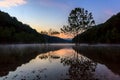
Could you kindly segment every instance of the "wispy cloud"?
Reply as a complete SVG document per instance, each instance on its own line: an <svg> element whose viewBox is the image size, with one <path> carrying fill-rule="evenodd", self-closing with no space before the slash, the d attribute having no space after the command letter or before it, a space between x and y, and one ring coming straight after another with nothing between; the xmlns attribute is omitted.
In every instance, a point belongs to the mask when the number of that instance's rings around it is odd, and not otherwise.
<svg viewBox="0 0 120 80"><path fill-rule="evenodd" d="M26 0L1 0L0 3L0 7L10 8L11 7L22 5L27 3Z"/></svg>
<svg viewBox="0 0 120 80"><path fill-rule="evenodd" d="M61 9L65 9L64 10L69 8L70 6L67 4L63 2L58 1L56 0L57 1L53 0L40 0L40 5L48 7L56 7Z"/></svg>

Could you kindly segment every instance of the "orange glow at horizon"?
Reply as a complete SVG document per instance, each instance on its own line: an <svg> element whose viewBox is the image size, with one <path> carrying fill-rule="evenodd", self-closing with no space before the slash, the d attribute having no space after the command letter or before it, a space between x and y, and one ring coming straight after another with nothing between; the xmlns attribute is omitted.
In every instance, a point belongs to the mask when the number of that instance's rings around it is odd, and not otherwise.
<svg viewBox="0 0 120 80"><path fill-rule="evenodd" d="M52 35L54 36L66 39L69 38L74 38L69 35L63 34L65 33L61 33L57 35Z"/></svg>
<svg viewBox="0 0 120 80"><path fill-rule="evenodd" d="M40 33L42 31L46 31L50 29L48 28L46 28L46 30L42 28L39 26L32 24L29 25L38 32ZM72 36L64 34L65 33L59 33L61 34L51 35L53 36L66 39L69 38L74 38Z"/></svg>

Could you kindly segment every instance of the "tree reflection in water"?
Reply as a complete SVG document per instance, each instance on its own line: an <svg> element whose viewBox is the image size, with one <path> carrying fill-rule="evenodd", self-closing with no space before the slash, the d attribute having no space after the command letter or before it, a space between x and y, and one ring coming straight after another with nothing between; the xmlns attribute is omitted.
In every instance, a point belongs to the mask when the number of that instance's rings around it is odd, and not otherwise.
<svg viewBox="0 0 120 80"><path fill-rule="evenodd" d="M94 73L97 65L98 64L94 62L86 57L85 57L81 55L76 52L73 53L75 54L70 57L66 57L61 59L61 64L62 62L64 66L70 66L67 74L68 75L70 79L67 80L97 80L99 79L94 78Z"/></svg>
<svg viewBox="0 0 120 80"><path fill-rule="evenodd" d="M59 59L61 57L57 55L52 54L55 52L51 51L46 54L43 54L38 57L41 59L48 59L46 58L53 59Z"/></svg>

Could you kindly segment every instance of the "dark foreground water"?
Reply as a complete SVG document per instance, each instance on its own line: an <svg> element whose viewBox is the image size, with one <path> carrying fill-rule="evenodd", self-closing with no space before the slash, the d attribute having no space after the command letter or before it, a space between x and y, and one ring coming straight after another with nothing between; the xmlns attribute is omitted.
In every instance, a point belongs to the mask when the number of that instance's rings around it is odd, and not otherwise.
<svg viewBox="0 0 120 80"><path fill-rule="evenodd" d="M34 44L21 44L17 45L0 45L0 80L120 80L120 46L118 45L78 45L76 46L72 44L52 44L48 45Z"/></svg>

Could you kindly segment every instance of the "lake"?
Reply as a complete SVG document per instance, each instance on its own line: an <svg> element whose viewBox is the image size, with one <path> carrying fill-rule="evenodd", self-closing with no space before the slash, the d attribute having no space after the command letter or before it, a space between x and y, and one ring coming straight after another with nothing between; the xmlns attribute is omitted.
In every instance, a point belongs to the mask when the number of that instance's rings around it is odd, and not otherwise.
<svg viewBox="0 0 120 80"><path fill-rule="evenodd" d="M14 44L12 45L0 45L0 80L120 80L120 45L108 45L100 44L94 45L82 44L75 46L77 45L71 44L25 44Z"/></svg>

